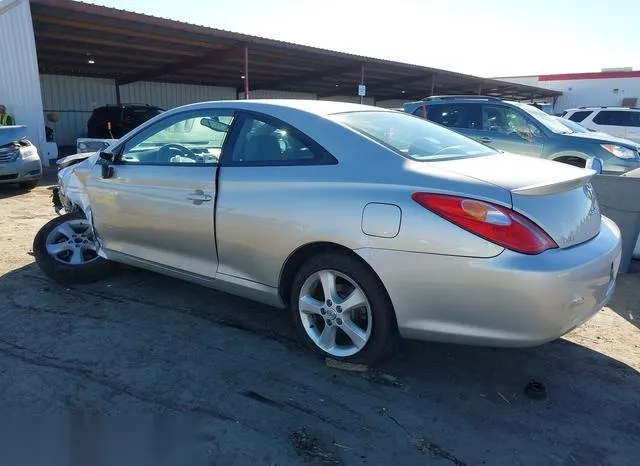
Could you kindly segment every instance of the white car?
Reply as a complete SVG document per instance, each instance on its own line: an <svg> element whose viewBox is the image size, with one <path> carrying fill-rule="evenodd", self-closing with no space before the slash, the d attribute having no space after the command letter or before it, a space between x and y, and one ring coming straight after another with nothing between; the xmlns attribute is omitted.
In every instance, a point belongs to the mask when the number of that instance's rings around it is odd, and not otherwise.
<svg viewBox="0 0 640 466"><path fill-rule="evenodd" d="M35 188L43 173L42 163L36 147L26 138L27 126L0 126L0 184L8 184L15 183L28 190Z"/></svg>
<svg viewBox="0 0 640 466"><path fill-rule="evenodd" d="M640 109L623 107L592 106L594 107L582 107L565 110L562 115L563 118L576 122L589 129L606 133L614 136L631 140L635 142L640 142Z"/></svg>

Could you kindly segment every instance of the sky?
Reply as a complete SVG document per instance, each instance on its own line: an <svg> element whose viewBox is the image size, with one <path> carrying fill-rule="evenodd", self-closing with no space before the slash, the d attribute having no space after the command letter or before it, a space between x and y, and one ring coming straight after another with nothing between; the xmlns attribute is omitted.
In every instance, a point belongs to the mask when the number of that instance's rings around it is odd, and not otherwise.
<svg viewBox="0 0 640 466"><path fill-rule="evenodd" d="M495 77L599 71L603 68L626 67L640 68L640 34L636 26L640 13L640 0L330 0L84 0L87 2L222 29L351 53L455 71L485 77Z"/></svg>

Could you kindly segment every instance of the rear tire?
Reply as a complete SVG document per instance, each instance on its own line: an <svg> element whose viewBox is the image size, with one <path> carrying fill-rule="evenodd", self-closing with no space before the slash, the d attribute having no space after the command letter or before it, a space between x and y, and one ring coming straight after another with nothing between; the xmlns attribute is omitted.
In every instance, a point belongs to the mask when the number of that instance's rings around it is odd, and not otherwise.
<svg viewBox="0 0 640 466"><path fill-rule="evenodd" d="M103 279L113 274L116 268L116 264L97 255L95 239L89 223L81 213L75 212L57 217L47 223L39 230L34 239L33 251L36 262L45 275L56 282L67 285L89 283Z"/></svg>
<svg viewBox="0 0 640 466"><path fill-rule="evenodd" d="M37 187L38 185L38 181L29 181L25 182L20 182L19 185L22 189L31 190Z"/></svg>
<svg viewBox="0 0 640 466"><path fill-rule="evenodd" d="M393 306L381 281L366 264L354 257L333 252L320 254L310 259L300 268L293 282L290 307L299 336L311 349L322 356L353 363L372 364L391 352L398 338L397 326Z"/></svg>

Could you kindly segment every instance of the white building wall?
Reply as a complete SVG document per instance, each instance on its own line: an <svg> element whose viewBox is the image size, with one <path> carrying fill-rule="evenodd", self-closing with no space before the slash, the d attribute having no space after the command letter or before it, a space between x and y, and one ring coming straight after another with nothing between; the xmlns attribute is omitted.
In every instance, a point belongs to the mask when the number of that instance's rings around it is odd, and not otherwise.
<svg viewBox="0 0 640 466"><path fill-rule="evenodd" d="M375 105L384 108L402 108L404 104L405 103L410 102L409 100L397 99L388 99L390 100L385 100L377 101Z"/></svg>
<svg viewBox="0 0 640 466"><path fill-rule="evenodd" d="M87 122L94 108L108 104L114 104L116 100L115 82L110 79L89 78L53 75L40 75L45 122L54 130L56 142L59 146L75 146L77 137L86 137Z"/></svg>
<svg viewBox="0 0 640 466"><path fill-rule="evenodd" d="M31 14L28 0L2 0L0 4L0 103L4 104L16 120L16 124L28 126L28 139L37 146L41 157L46 164L48 159L57 157L56 148L46 143L44 122L42 114L42 102L37 59Z"/></svg>
<svg viewBox="0 0 640 466"><path fill-rule="evenodd" d="M275 90L257 90L251 91L250 89L249 95L250 99L310 99L315 100L317 99L317 95L313 93L308 93L294 92ZM244 99L244 91L239 96L240 99Z"/></svg>
<svg viewBox="0 0 640 466"><path fill-rule="evenodd" d="M504 81L540 87L559 91L563 93L557 100L554 110L558 113L566 109L584 106L620 106L624 98L638 98L640 104L640 77L635 76L579 79L550 79L543 76L521 76L519 77L506 77L494 78Z"/></svg>
<svg viewBox="0 0 640 466"><path fill-rule="evenodd" d="M160 107L168 110L175 107L192 103L216 100L236 100L236 92L234 88L177 84L169 83L147 82L136 82L120 87L121 99L122 103L144 103Z"/></svg>
<svg viewBox="0 0 640 466"><path fill-rule="evenodd" d="M494 79L519 84L533 86L539 86L537 74L532 76L525 76L509 77L505 77L491 78Z"/></svg>
<svg viewBox="0 0 640 466"><path fill-rule="evenodd" d="M51 75L40 75L42 96L44 105L44 115L48 125L54 129L56 141L60 146L75 146L77 137L86 137L87 123L93 109L100 106L117 102L115 82L111 79L106 79ZM121 99L122 103L144 103L167 109L191 103L210 100L235 100L236 94L233 88L173 84L165 83L138 82L120 87Z"/></svg>
<svg viewBox="0 0 640 466"><path fill-rule="evenodd" d="M338 102L353 103L360 103L360 96L355 95L349 96L339 95L335 95L337 96L321 97L320 100L334 101ZM375 100L373 97L369 97L365 96L363 100L363 104L368 105L375 105Z"/></svg>
<svg viewBox="0 0 640 466"><path fill-rule="evenodd" d="M640 99L640 77L630 77L626 78L587 79L569 80L539 81L537 86L560 91L564 93L558 99L555 109L558 113L569 108L584 106L616 106L621 105L624 98L634 97Z"/></svg>

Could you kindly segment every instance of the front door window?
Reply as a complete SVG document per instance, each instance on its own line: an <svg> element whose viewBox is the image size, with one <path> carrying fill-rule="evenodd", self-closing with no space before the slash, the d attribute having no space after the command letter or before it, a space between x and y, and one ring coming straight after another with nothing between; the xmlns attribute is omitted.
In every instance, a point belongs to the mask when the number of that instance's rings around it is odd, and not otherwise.
<svg viewBox="0 0 640 466"><path fill-rule="evenodd" d="M119 161L128 164L163 165L206 164L217 164L223 146L231 126L233 115L217 116L190 113L186 115L169 117L131 139L125 144Z"/></svg>
<svg viewBox="0 0 640 466"><path fill-rule="evenodd" d="M483 109L483 131L494 132L505 135L517 136L527 141L531 142L542 135L537 126L532 122L523 114L517 110L501 106L485 105Z"/></svg>

